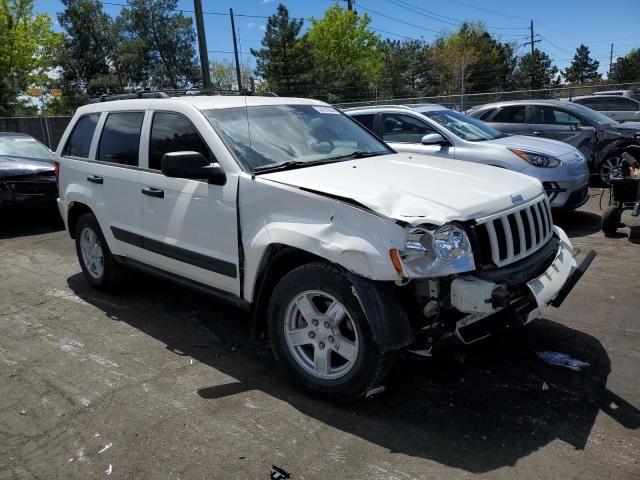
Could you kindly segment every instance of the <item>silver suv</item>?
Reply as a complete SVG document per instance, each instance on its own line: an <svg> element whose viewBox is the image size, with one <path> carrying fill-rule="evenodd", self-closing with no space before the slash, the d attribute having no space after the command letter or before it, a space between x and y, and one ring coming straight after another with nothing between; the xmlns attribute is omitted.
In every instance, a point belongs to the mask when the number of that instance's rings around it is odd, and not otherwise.
<svg viewBox="0 0 640 480"><path fill-rule="evenodd" d="M572 102L588 107L596 111L598 111L619 122L636 122L640 121L640 101L632 98L616 95L590 95L592 96L573 97Z"/></svg>
<svg viewBox="0 0 640 480"><path fill-rule="evenodd" d="M397 151L425 154L492 165L526 174L541 181L553 208L574 209L580 207L588 200L589 169L585 158L576 148L563 142L516 135L509 136L490 127L483 122L439 105L422 105L361 107L344 110L347 114L376 134Z"/></svg>

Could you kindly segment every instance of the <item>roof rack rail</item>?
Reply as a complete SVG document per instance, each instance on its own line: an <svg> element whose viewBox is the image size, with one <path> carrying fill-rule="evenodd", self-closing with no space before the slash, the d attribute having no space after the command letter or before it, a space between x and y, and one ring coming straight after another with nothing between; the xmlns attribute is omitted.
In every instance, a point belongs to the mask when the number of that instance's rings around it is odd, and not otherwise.
<svg viewBox="0 0 640 480"><path fill-rule="evenodd" d="M379 104L375 105L369 105L357 106L345 108L340 109L344 111L353 110L360 110L375 109L388 107L410 110L412 110L412 108L405 105L389 104Z"/></svg>
<svg viewBox="0 0 640 480"><path fill-rule="evenodd" d="M103 94L96 98L90 100L90 103L96 103L112 101L132 99L167 98L184 96L199 95L207 96L228 95L241 96L239 95L277 97L276 93L270 92L255 93L245 89L241 91L232 90L196 89L167 89L163 90L145 90L133 93L119 94Z"/></svg>
<svg viewBox="0 0 640 480"><path fill-rule="evenodd" d="M131 99L156 98L170 98L168 94L160 91L140 91L140 92L124 94L104 94L97 98L91 100L90 103L97 103L111 101Z"/></svg>

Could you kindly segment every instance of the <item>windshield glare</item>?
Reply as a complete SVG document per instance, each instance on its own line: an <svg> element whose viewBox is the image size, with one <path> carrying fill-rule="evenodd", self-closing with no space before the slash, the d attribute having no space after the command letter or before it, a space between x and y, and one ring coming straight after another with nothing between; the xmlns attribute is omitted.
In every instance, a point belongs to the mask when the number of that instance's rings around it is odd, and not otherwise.
<svg viewBox="0 0 640 480"><path fill-rule="evenodd" d="M46 160L52 160L54 155L42 144L34 139L25 137L17 137L4 137L0 138L0 156L10 156L30 158Z"/></svg>
<svg viewBox="0 0 640 480"><path fill-rule="evenodd" d="M301 163L331 161L350 156L355 153L378 155L393 153L387 146L361 126L332 107L319 105L267 105L261 106L238 107L208 110L204 112L209 121L223 138L240 162L252 170L271 167L288 162Z"/></svg>
<svg viewBox="0 0 640 480"><path fill-rule="evenodd" d="M611 124L615 124L619 123L603 114L585 106L577 103L572 103L571 107L578 113L585 117L592 122L598 125Z"/></svg>
<svg viewBox="0 0 640 480"><path fill-rule="evenodd" d="M460 113L453 110L438 110L434 111L421 112L426 116L434 120L455 135L464 140L474 142L490 140L505 137L506 135L490 127L483 122Z"/></svg>

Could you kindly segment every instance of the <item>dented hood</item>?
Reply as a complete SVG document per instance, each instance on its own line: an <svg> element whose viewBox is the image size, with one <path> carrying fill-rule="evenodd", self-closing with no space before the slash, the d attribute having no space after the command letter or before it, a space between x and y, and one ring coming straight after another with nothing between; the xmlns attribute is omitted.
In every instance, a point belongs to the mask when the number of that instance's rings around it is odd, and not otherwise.
<svg viewBox="0 0 640 480"><path fill-rule="evenodd" d="M483 217L509 208L544 194L540 182L532 177L507 170L480 164L431 156L400 153L264 174L258 177L357 203L384 216L414 224L428 223L441 224L455 220L463 221Z"/></svg>
<svg viewBox="0 0 640 480"><path fill-rule="evenodd" d="M42 174L46 172L49 172L53 174L54 169L53 160L41 159L37 159L9 156L0 156L0 178L7 177Z"/></svg>

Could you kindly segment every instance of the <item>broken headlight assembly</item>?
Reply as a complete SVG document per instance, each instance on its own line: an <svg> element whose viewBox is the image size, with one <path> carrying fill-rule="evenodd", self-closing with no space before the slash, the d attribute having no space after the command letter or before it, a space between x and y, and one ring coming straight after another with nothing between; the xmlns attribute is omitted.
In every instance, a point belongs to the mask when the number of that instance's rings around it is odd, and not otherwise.
<svg viewBox="0 0 640 480"><path fill-rule="evenodd" d="M404 249L399 254L405 273L420 276L443 276L475 270L473 256L468 236L463 228L455 224L447 224L440 227L421 227L411 228L408 232L407 240Z"/></svg>

